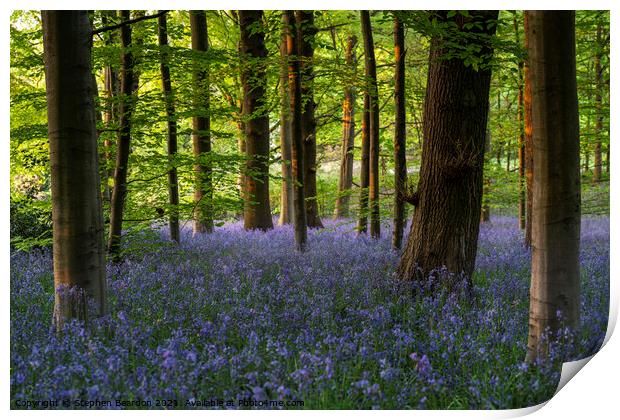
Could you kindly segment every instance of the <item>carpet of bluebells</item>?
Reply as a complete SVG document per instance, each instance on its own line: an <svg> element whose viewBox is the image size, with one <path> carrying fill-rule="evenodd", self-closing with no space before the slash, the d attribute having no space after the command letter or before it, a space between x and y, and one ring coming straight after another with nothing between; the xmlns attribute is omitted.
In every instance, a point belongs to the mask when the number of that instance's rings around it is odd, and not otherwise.
<svg viewBox="0 0 620 420"><path fill-rule="evenodd" d="M85 326L73 321L59 335L50 330L53 301L52 261L50 251L15 252L11 257L11 406L16 408L16 400L78 399L91 400L134 400L177 399L181 408L189 401L214 399L303 400L305 408L517 408L537 404L551 398L559 380L561 359L577 359L593 354L601 345L606 331L609 300L609 218L585 218L582 224L582 327L578 337L559 351L551 350L554 362L529 366L523 363L526 347L530 256L514 218L497 218L481 228L473 294L446 292L434 296L419 289L416 293L403 292L393 275L399 256L390 249L388 225L380 241L356 235L349 224L327 223L326 229L309 231L308 251L303 255L294 251L292 228L280 226L269 232L244 232L240 223L223 225L210 235L195 237L185 228L180 248L169 244L164 233L128 237L129 254L122 264L108 266L110 314Z"/></svg>

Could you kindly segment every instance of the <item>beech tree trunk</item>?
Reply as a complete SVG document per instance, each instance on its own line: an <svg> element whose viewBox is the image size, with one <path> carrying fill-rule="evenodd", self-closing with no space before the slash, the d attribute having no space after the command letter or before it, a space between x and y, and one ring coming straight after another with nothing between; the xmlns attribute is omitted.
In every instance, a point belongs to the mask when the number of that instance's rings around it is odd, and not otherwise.
<svg viewBox="0 0 620 420"><path fill-rule="evenodd" d="M518 207L519 229L525 229L526 220L526 203L525 180L525 136L523 124L524 122L523 95L523 61L519 61L518 66L518 118L519 136L518 151L519 173L519 192ZM513 18L516 44L520 45L519 27L516 12Z"/></svg>
<svg viewBox="0 0 620 420"><path fill-rule="evenodd" d="M525 168L526 196L526 210L525 233L525 246L531 247L532 222L533 177L534 171L532 135L532 91L528 59L524 63L524 100L523 102L524 112ZM524 13L524 45L526 50L529 48L528 13Z"/></svg>
<svg viewBox="0 0 620 420"><path fill-rule="evenodd" d="M369 188L370 232L372 238L380 238L380 218L379 195L379 108L376 69L373 38L369 11L361 11L361 22L364 45L365 57L365 74L369 89L369 123Z"/></svg>
<svg viewBox="0 0 620 420"><path fill-rule="evenodd" d="M452 273L471 279L475 261L481 213L484 152L489 103L489 94L491 71L487 63L482 63L478 71L465 63L461 57L447 58L443 57L449 51L436 36L431 43L427 88L424 109L424 138L417 204L408 241L397 270L400 279L405 280L423 279L434 269L444 266ZM497 21L498 11L470 11L470 18L457 13L453 18L447 18L447 12L438 12L438 18L446 22L451 19L463 33L479 36L468 41L480 47L478 57L489 57L492 53L490 38L494 35L496 25L487 25L487 21ZM483 29L466 29L465 24L478 21Z"/></svg>
<svg viewBox="0 0 620 420"><path fill-rule="evenodd" d="M527 362L548 357L548 345L550 337L546 337L545 329L553 336L564 328L577 328L579 322L580 288L579 244L580 238L580 216L579 123L576 76L575 41L575 11L527 11L529 22L528 34L529 38L528 52L532 90L533 155L535 171L533 186L532 254L532 269Z"/></svg>
<svg viewBox="0 0 620 420"><path fill-rule="evenodd" d="M91 313L98 317L106 312L106 285L102 206L100 192L100 181L93 95L91 56L91 29L87 11L42 11L49 140L50 153L53 232L53 255L55 298L53 322L58 331L71 318L86 320Z"/></svg>
<svg viewBox="0 0 620 420"><path fill-rule="evenodd" d="M111 196L112 190L110 186L110 181L114 175L114 171L113 167L110 163L114 160L112 152L113 142L111 141L112 137L112 130L116 129L118 116L118 101L119 91L118 74L112 65L106 65L104 69L104 87L105 105L103 113L103 122L106 132L104 135L103 150L104 160L106 164L101 170L104 187L104 201L109 205L111 201ZM116 38L116 31L108 31L104 34L105 44L109 46L113 45ZM102 23L104 26L111 23L115 15L115 11L104 11L102 18Z"/></svg>
<svg viewBox="0 0 620 420"><path fill-rule="evenodd" d="M360 180L359 210L357 229L357 233L367 233L368 215L368 205L369 198L368 194L369 180L369 163L370 141L370 98L368 86L366 82L364 91L364 95L362 119L362 126L361 130L362 134Z"/></svg>
<svg viewBox="0 0 620 420"><path fill-rule="evenodd" d="M167 21L166 14L162 14L158 19L158 37L160 49L160 68L167 119L167 137L168 169L168 179L169 201L170 206L169 215L169 227L171 239L179 244L180 240L180 233L178 208L179 204L179 191L177 171L175 162L177 151L177 125L174 98L171 81L170 70L168 64L169 60L167 26Z"/></svg>
<svg viewBox="0 0 620 420"><path fill-rule="evenodd" d="M269 119L267 106L266 93L267 80L265 59L267 55L264 39L263 10L238 10L241 36L240 40L242 67L241 76L244 96L243 109L243 118L245 122L246 155L247 159L247 172L245 180L244 229L260 229L265 230L273 228L269 198Z"/></svg>
<svg viewBox="0 0 620 420"><path fill-rule="evenodd" d="M350 200L353 177L354 149L355 131L355 99L356 97L354 84L348 84L344 91L343 110L343 135L341 147L341 160L339 181L338 188L338 195L335 206L334 219L344 218L349 217L349 212ZM356 35L351 35L348 39L347 46L345 52L345 67L354 74L356 69L356 59L355 54L357 39Z"/></svg>
<svg viewBox="0 0 620 420"><path fill-rule="evenodd" d="M130 151L131 129L131 121L137 88L137 79L134 74L134 58L131 50L132 42L132 32L131 25L123 25L121 29L121 46L122 50L121 67L121 93L119 109L119 130L117 138L117 152L110 215L110 226L108 242L108 252L117 260L120 251L123 216L127 190L128 161ZM121 20L129 20L130 16L129 11L120 11Z"/></svg>
<svg viewBox="0 0 620 420"><path fill-rule="evenodd" d="M395 169L394 222L392 240L392 247L396 249L401 249L405 220L405 203L403 198L406 188L407 173L406 166L406 132L405 87L405 44L404 29L402 24L396 16L394 19L394 29L395 73L394 77L395 83L395 115L394 154Z"/></svg>
<svg viewBox="0 0 620 420"><path fill-rule="evenodd" d="M320 218L317 197L316 175L317 171L316 153L316 129L314 93L313 85L314 73L313 67L314 41L317 30L314 23L313 11L305 11L299 10L295 12L298 33L297 37L300 44L301 66L302 112L302 134L304 142L304 152L305 188L307 223L309 228L322 228L323 224Z"/></svg>
<svg viewBox="0 0 620 420"><path fill-rule="evenodd" d="M602 55L601 47L602 39L602 26L599 21L597 25L595 62L595 87L596 91L595 98L596 120L596 128L594 154L594 168L592 181L596 183L600 182L602 171L602 144L601 140L603 127L602 94L603 89L601 61Z"/></svg>
<svg viewBox="0 0 620 420"><path fill-rule="evenodd" d="M208 30L205 11L190 11L190 21L192 44L192 48L196 57L193 64L193 85L194 93L193 97L194 113L192 120L192 134L193 152L196 162L194 166L195 179L194 192L194 233L212 232L214 227L213 218L213 196L210 129L210 99L209 88L210 80L208 63L205 56L209 49L208 36Z"/></svg>
<svg viewBox="0 0 620 420"><path fill-rule="evenodd" d="M280 144L282 160L282 185L279 225L289 224L293 221L294 215L294 205L293 178L291 162L292 147L291 120L291 101L289 91L289 76L288 65L287 40L288 32L293 29L288 25L288 19L285 12L283 12L282 19L282 28L280 48L280 55L282 63L280 70L280 83L279 87L281 112L280 113Z"/></svg>

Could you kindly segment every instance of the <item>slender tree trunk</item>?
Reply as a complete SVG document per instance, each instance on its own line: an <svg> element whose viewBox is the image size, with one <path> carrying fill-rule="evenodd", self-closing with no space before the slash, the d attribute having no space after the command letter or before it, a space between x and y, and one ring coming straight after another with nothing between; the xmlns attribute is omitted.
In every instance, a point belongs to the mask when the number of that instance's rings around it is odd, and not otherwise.
<svg viewBox="0 0 620 420"><path fill-rule="evenodd" d="M487 198L489 189L491 182L490 178L485 176L483 179L483 197L481 213L481 222L484 223L489 222L491 217L491 212L489 203ZM488 162L488 155L490 151L491 143L491 132L487 127L485 138L485 147L484 151L485 155L485 166Z"/></svg>
<svg viewBox="0 0 620 420"><path fill-rule="evenodd" d="M394 91L395 101L395 128L394 141L395 183L394 206L394 222L392 240L392 247L396 249L401 249L405 219L405 204L403 197L406 187L407 172L406 167L406 126L405 93L405 44L404 29L402 24L396 16L394 19L394 31L395 73L394 77L395 83Z"/></svg>
<svg viewBox="0 0 620 420"><path fill-rule="evenodd" d="M355 84L346 82L348 84L345 88L343 106L343 135L341 149L341 160L338 190L338 195L335 206L334 219L344 218L349 217L349 207L353 176L354 151L355 129ZM347 46L345 52L345 67L354 74L356 69L356 62L355 51L357 42L357 38L354 34L348 37Z"/></svg>
<svg viewBox="0 0 620 420"><path fill-rule="evenodd" d="M106 313L106 286L102 207L100 192L100 183L91 69L91 29L87 11L42 11L50 154L53 232L53 253L55 300L53 323L58 331L70 318L88 319L89 314L102 315ZM95 306L88 307L90 298Z"/></svg>
<svg viewBox="0 0 620 420"><path fill-rule="evenodd" d="M602 27L599 21L597 26L595 64L595 85L596 91L595 98L596 120L596 140L594 150L594 169L592 181L596 183L600 182L602 170L602 144L601 140L603 127L602 94L603 87L601 62L602 54L601 48L602 38Z"/></svg>
<svg viewBox="0 0 620 420"><path fill-rule="evenodd" d="M110 215L110 228L108 242L108 251L114 258L118 260L120 250L123 215L127 191L128 162L130 150L131 128L131 121L137 88L137 81L134 75L134 58L131 50L132 42L132 32L131 25L121 26L121 46L122 50L121 67L121 93L119 111L119 130L117 138L117 152ZM120 11L121 20L128 20L130 16L129 11Z"/></svg>
<svg viewBox="0 0 620 420"><path fill-rule="evenodd" d="M432 270L444 266L455 275L464 274L467 279L471 279L476 255L482 203L484 151L488 114L491 71L486 63L478 70L466 65L462 58L456 57L447 59L443 56L449 51L436 36L431 43L431 47L424 115L424 142L420 175L417 194L418 200L408 241L397 270L398 277L403 280L423 279ZM486 25L487 21L497 21L498 11L470 11L470 18L459 14L447 19L447 12L439 12L437 17L446 22L452 20L464 34L481 34L486 41L473 39L479 46L479 55L488 58L492 53L491 44L488 39L495 34L495 25ZM465 24L477 21L483 29L466 29Z"/></svg>
<svg viewBox="0 0 620 420"><path fill-rule="evenodd" d="M302 131L302 98L300 52L301 48L301 41L298 37L299 31L295 29L296 23L294 11L284 11L283 22L290 30L286 35L287 54L289 58L288 67L290 97L292 117L291 122L292 146L291 160L293 177L295 181L293 185L294 191L294 225L296 249L303 252L307 241L307 220L306 216L304 183L305 179L304 162L304 145Z"/></svg>
<svg viewBox="0 0 620 420"><path fill-rule="evenodd" d="M103 169L104 199L109 205L111 201L112 190L110 186L110 179L113 179L114 173L114 169L110 162L114 161L114 157L112 153L113 144L111 134L112 130L117 128L118 120L118 101L119 91L118 74L112 65L106 65L104 69L104 95L106 99L106 106L104 107L103 120L104 126L107 131L103 144L104 148L104 154L106 165ZM116 41L116 31L107 31L104 36L106 46L111 47ZM103 26L112 22L115 15L115 11L104 11L102 18Z"/></svg>
<svg viewBox="0 0 620 420"><path fill-rule="evenodd" d="M580 287L579 247L580 233L579 122L576 77L575 44L575 11L527 11L529 22L528 34L529 38L528 55L531 74L532 91L533 153L535 172L533 188L532 273L530 296L530 310L527 361L548 357L548 340L565 328L577 328L579 323ZM552 337L546 337L546 329Z"/></svg>
<svg viewBox="0 0 620 420"><path fill-rule="evenodd" d="M519 138L518 151L519 173L519 201L518 203L519 211L518 215L519 219L519 229L525 229L526 219L526 203L525 180L525 137L524 126L523 83L523 61L519 61L518 66L518 116ZM516 44L520 46L519 26L516 13L515 13L513 18Z"/></svg>
<svg viewBox="0 0 620 420"><path fill-rule="evenodd" d="M194 194L194 233L212 232L214 227L213 218L213 195L210 130L210 99L209 90L210 78L208 61L205 54L209 51L208 30L205 11L190 11L190 19L192 46L195 56L193 67L193 85L194 93L193 97L194 113L192 120L192 132L193 152L196 162L194 166L195 179Z"/></svg>
<svg viewBox="0 0 620 420"><path fill-rule="evenodd" d="M374 50L374 45L371 25L369 11L361 11L362 32L363 36L365 56L365 74L369 88L370 109L369 146L369 189L370 231L371 237L376 238L380 238L380 218L379 195L379 107L375 57Z"/></svg>
<svg viewBox="0 0 620 420"><path fill-rule="evenodd" d="M313 11L305 11L297 10L296 17L298 33L297 37L300 43L300 54L302 58L301 69L302 107L302 134L304 142L304 156L305 182L304 186L306 199L306 208L308 228L322 228L323 224L320 218L317 197L317 191L316 178L317 174L316 149L316 130L315 109L313 81L314 77L313 63L314 49L314 41L317 29L314 23Z"/></svg>
<svg viewBox="0 0 620 420"><path fill-rule="evenodd" d="M174 98L171 81L170 70L168 64L170 60L168 49L167 22L166 14L162 14L158 19L158 36L160 51L160 68L167 120L167 138L168 168L168 179L169 201L170 206L169 215L169 227L171 239L179 244L180 240L180 232L178 206L179 206L179 192L177 171L175 162L177 151L177 125Z"/></svg>
<svg viewBox="0 0 620 420"><path fill-rule="evenodd" d="M245 178L245 190L244 225L245 229L260 229L265 230L273 228L269 198L269 119L266 100L266 89L267 83L265 59L267 55L264 39L263 16L263 10L238 10L241 39L241 59L243 60L241 76L244 94L243 111L243 118L245 122L246 153L247 159L247 174Z"/></svg>
<svg viewBox="0 0 620 420"><path fill-rule="evenodd" d="M282 28L280 48L280 54L282 62L280 70L280 105L281 109L280 118L280 144L282 160L282 179L281 202L279 224L282 225L291 223L294 217L293 178L291 162L292 147L291 118L291 103L289 91L288 75L287 34L291 29L288 24L288 19L283 11L282 20L283 25Z"/></svg>
<svg viewBox="0 0 620 420"><path fill-rule="evenodd" d="M360 233L367 233L368 213L368 205L369 198L368 194L369 180L369 162L370 140L370 98L368 86L366 82L364 91L364 95L362 119L362 126L361 130L362 134L360 180L359 213L358 217L357 232Z"/></svg>
<svg viewBox="0 0 620 420"><path fill-rule="evenodd" d="M524 99L523 103L524 111L525 169L526 195L526 212L525 235L525 246L531 247L532 229L532 211L533 189L534 164L533 157L532 132L532 91L528 61L524 61ZM528 13L524 13L524 45L527 50L529 48Z"/></svg>

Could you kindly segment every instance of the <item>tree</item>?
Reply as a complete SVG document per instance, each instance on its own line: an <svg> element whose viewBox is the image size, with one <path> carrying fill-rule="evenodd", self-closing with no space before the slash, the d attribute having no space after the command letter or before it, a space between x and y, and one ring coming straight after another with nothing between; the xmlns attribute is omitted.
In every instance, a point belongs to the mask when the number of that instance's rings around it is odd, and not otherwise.
<svg viewBox="0 0 620 420"><path fill-rule="evenodd" d="M518 87L517 109L519 133L518 151L519 171L519 179L518 183L519 189L518 211L519 229L525 229L526 221L526 213L525 166L526 162L525 155L525 134L523 124L524 124L523 85L523 60L519 60L518 63L517 79ZM517 45L520 45L519 25L516 13L513 16L513 21L515 33L515 40Z"/></svg>
<svg viewBox="0 0 620 420"><path fill-rule="evenodd" d="M118 107L117 100L119 93L118 73L112 65L106 65L104 71L104 93L107 103L103 113L103 120L104 128L108 131L112 131L117 123L118 115ZM104 160L106 164L102 169L104 188L104 200L109 203L111 200L110 178L114 177L114 168L108 163L113 160L111 151L112 143L110 136L105 136L104 143ZM105 35L105 45L112 46L116 41L116 36L115 31L108 31ZM105 11L102 16L102 22L104 25L114 18L114 11Z"/></svg>
<svg viewBox="0 0 620 420"><path fill-rule="evenodd" d="M403 196L406 186L407 175L406 162L406 121L405 98L405 45L404 28L398 17L394 17L394 46L395 70L394 78L395 82L394 88L395 106L394 154L395 170L394 221L392 240L392 247L396 249L400 249L402 242L405 219L405 203Z"/></svg>
<svg viewBox="0 0 620 420"><path fill-rule="evenodd" d="M54 324L58 330L71 318L86 320L90 312L100 316L106 313L105 255L103 237L103 223L96 130L91 60L91 29L87 11L42 11L48 120L48 133L50 153L53 229L53 251L55 302L53 318Z"/></svg>
<svg viewBox="0 0 620 420"><path fill-rule="evenodd" d="M195 54L193 66L193 95L194 115L192 119L192 132L193 152L195 161L194 168L195 179L194 192L194 233L213 232L213 195L211 154L210 104L209 83L210 85L209 66L205 56L209 49L208 30L205 11L190 11L190 20L192 47Z"/></svg>
<svg viewBox="0 0 620 420"><path fill-rule="evenodd" d="M264 38L263 17L263 10L244 11L238 11L241 38L240 42L241 56L243 62L241 76L244 96L243 107L243 116L245 123L246 155L247 159L247 174L245 178L244 228L249 229L260 229L265 230L273 228L269 199L269 119L267 107L266 92L267 80L264 60L267 55Z"/></svg>
<svg viewBox="0 0 620 420"><path fill-rule="evenodd" d="M369 164L370 142L370 95L367 81L366 80L364 90L362 120L361 134L362 133L361 155L360 182L359 209L357 228L357 233L366 233L368 220L368 206L369 196L368 192L369 182Z"/></svg>
<svg viewBox="0 0 620 420"><path fill-rule="evenodd" d="M355 126L355 88L354 84L350 83L345 88L343 104L343 129L341 149L341 159L338 189L338 195L335 206L334 219L349 217L349 211L350 191L352 187L354 154ZM357 64L355 53L357 38L354 34L348 37L347 46L345 52L345 65L347 70L354 72Z"/></svg>
<svg viewBox="0 0 620 420"><path fill-rule="evenodd" d="M306 201L307 225L311 228L323 228L319 213L317 198L316 175L317 171L316 152L316 129L314 93L313 87L314 81L313 59L314 53L314 38L317 32L317 28L314 24L314 16L313 11L306 11L296 10L297 39L300 44L301 68L302 110L302 135L304 143L304 158L305 182L304 186Z"/></svg>
<svg viewBox="0 0 620 420"><path fill-rule="evenodd" d="M523 102L524 114L524 146L525 160L526 206L525 235L525 246L531 247L532 223L533 178L534 174L533 161L532 128L532 91L530 71L528 62L530 60L525 60L523 69L524 81L524 98ZM524 45L526 50L529 50L529 33L528 14L524 12Z"/></svg>
<svg viewBox="0 0 620 420"><path fill-rule="evenodd" d="M119 257L124 208L127 192L127 184L128 164L130 149L132 114L134 108L135 94L138 88L137 78L134 74L134 57L131 49L132 45L132 33L131 24L121 25L121 46L122 50L121 67L121 84L120 89L121 93L119 109L119 130L117 138L117 149L113 188L110 212L110 225L108 243L108 251L115 259ZM121 18L125 21L129 20L129 11L120 11Z"/></svg>
<svg viewBox="0 0 620 420"><path fill-rule="evenodd" d="M162 86L167 118L167 134L168 172L168 181L170 212L169 217L169 227L171 239L179 244L180 241L179 214L178 215L179 197L179 191L178 178L175 160L177 152L177 125L175 107L169 68L168 64L169 60L168 46L167 23L166 14L163 14L158 17L158 37L160 49L160 69L162 81Z"/></svg>
<svg viewBox="0 0 620 420"><path fill-rule="evenodd" d="M376 66L373 39L369 11L361 11L361 19L365 56L365 75L369 92L369 187L370 229L371 238L380 238L380 219L379 196L379 108L377 84Z"/></svg>
<svg viewBox="0 0 620 420"><path fill-rule="evenodd" d="M289 66L289 83L292 117L292 124L291 128L292 140L292 146L291 163L293 175L295 181L293 185L294 191L294 226L296 247L298 251L304 251L307 238L307 223L305 207L305 193L303 185L305 180L304 161L304 147L302 135L302 92L301 83L300 46L301 41L298 38L298 31L292 29L295 22L295 14L291 11L284 11L283 24L290 29L286 35L287 54Z"/></svg>
<svg viewBox="0 0 620 420"><path fill-rule="evenodd" d="M282 14L282 29L280 47L280 54L281 60L279 94L280 92L280 144L282 160L282 179L281 202L279 224L281 225L290 223L294 217L293 186L294 181L293 178L291 162L292 147L291 120L291 104L288 79L289 77L288 65L287 42L288 33L291 29L288 24L288 20L285 10Z"/></svg>
<svg viewBox="0 0 620 420"><path fill-rule="evenodd" d="M494 23L498 16L498 11L472 11L468 13L438 12L436 18L439 23L445 25L444 36L435 35L431 41L426 98L424 106L424 142L415 211L408 241L397 269L398 278L408 281L423 278L432 270L443 266L456 275L463 274L470 280L474 267L481 212L484 151L488 113L491 70L489 64L492 55L491 38L496 30ZM454 42L468 45L466 50L479 52L460 55L448 46Z"/></svg>
<svg viewBox="0 0 620 420"><path fill-rule="evenodd" d="M600 182L602 170L602 142L601 140L603 128L602 96L603 90L603 72L601 62L603 53L602 26L599 18L597 19L596 34L596 51L594 59L595 73L595 98L596 120L596 139L594 153L594 168L592 181L595 183Z"/></svg>
<svg viewBox="0 0 620 420"><path fill-rule="evenodd" d="M579 245L580 237L580 205L579 124L576 77L575 32L575 11L527 11L528 21L528 55L532 94L532 131L534 167L532 229L532 269L527 360L533 361L540 357L547 358L548 342L547 331L553 336L564 327L577 328L579 320L580 288Z"/></svg>

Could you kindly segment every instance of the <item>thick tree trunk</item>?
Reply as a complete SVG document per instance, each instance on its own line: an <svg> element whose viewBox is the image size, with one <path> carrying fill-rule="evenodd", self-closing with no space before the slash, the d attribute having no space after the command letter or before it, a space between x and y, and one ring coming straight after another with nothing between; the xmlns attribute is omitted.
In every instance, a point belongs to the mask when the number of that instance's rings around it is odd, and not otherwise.
<svg viewBox="0 0 620 420"><path fill-rule="evenodd" d="M194 166L195 181L194 190L194 233L212 232L214 227L213 218L213 196L210 129L210 120L209 67L205 55L209 48L206 16L204 11L190 11L190 21L192 44L192 48L196 57L193 64L193 85L194 93L193 97L194 115L192 119L192 132L193 152L196 162Z"/></svg>
<svg viewBox="0 0 620 420"><path fill-rule="evenodd" d="M110 215L110 226L108 242L108 252L117 260L120 251L123 215L127 191L128 162L130 150L131 128L131 121L137 88L137 79L134 74L134 58L131 50L132 42L132 32L131 25L121 26L121 46L122 50L121 67L121 93L119 111L119 130L117 138L117 152ZM128 20L130 16L129 11L120 11L121 20Z"/></svg>
<svg viewBox="0 0 620 420"><path fill-rule="evenodd" d="M524 131L523 86L523 61L519 61L518 66L518 118L519 136L518 151L519 173L519 192L518 207L519 229L525 229L526 219L526 203L525 180L525 135ZM516 44L520 46L519 26L516 13L515 12L513 19Z"/></svg>
<svg viewBox="0 0 620 420"><path fill-rule="evenodd" d="M273 228L269 198L269 119L266 100L266 89L267 83L265 59L267 55L264 39L263 16L263 10L238 10L241 39L241 58L243 62L241 76L244 96L243 113L245 128L247 167L245 182L244 229L260 229L265 230Z"/></svg>
<svg viewBox="0 0 620 420"><path fill-rule="evenodd" d="M361 11L361 22L364 45L365 57L365 74L369 88L369 97L370 101L369 108L369 120L370 124L369 131L369 188L370 232L372 238L380 238L380 218L379 195L379 109L376 67L373 38L371 25L369 11Z"/></svg>
<svg viewBox="0 0 620 420"><path fill-rule="evenodd" d="M338 188L338 195L335 206L334 219L344 218L349 217L349 212L350 200L353 177L355 126L355 99L356 97L354 84L348 84L345 88L343 104L343 135L341 149L341 160L339 181ZM357 42L357 38L354 34L348 37L347 46L345 52L345 65L348 70L355 74L356 66L356 62L355 51Z"/></svg>
<svg viewBox="0 0 620 420"><path fill-rule="evenodd" d="M532 136L532 91L528 61L524 61L524 102L523 100L524 112L525 168L526 196L526 212L525 235L525 246L531 247L532 223L532 218L533 180L534 170ZM527 50L529 43L528 32L528 14L524 12L524 45Z"/></svg>
<svg viewBox="0 0 620 420"><path fill-rule="evenodd" d="M407 172L406 167L406 132L405 87L405 44L404 29L402 24L395 16L394 24L395 76L394 74L395 85L394 90L395 94L395 123L394 146L395 183L394 206L394 222L392 240L392 247L396 249L401 249L405 219L405 204L403 197L406 187Z"/></svg>
<svg viewBox="0 0 620 420"><path fill-rule="evenodd" d="M547 329L552 336L566 328L577 328L579 322L580 288L579 245L580 237L579 121L577 95L575 49L575 11L527 11L529 22L528 36L529 40L528 52L532 90L533 153L535 172L533 187L532 274L530 294L530 310L527 361L548 357L548 345L550 337L545 337Z"/></svg>
<svg viewBox="0 0 620 420"><path fill-rule="evenodd" d="M418 192L418 201L406 247L397 270L399 278L403 280L423 279L432 270L443 266L456 275L463 274L470 280L474 267L481 213L484 152L488 113L491 71L486 62L479 70L466 65L462 59L458 57L447 59L443 56L448 52L441 39L433 38L431 48L424 116L424 142ZM478 43L480 56L488 58L492 53L490 37L494 35L495 25L487 25L486 21L495 21L498 16L498 11L471 11L471 18L458 14L451 19L464 33L483 35L470 41ZM472 21L479 22L485 30L465 29L464 25ZM439 18L448 22L447 12L439 12Z"/></svg>
<svg viewBox="0 0 620 420"><path fill-rule="evenodd" d="M362 126L361 130L362 134L361 157L360 180L359 211L357 227L357 233L367 233L368 213L368 202L369 172L370 130L370 97L367 83L365 84L364 94L362 120Z"/></svg>
<svg viewBox="0 0 620 420"><path fill-rule="evenodd" d="M289 94L287 40L288 32L293 29L288 25L288 19L283 11L282 20L282 28L280 48L281 65L280 72L280 84L279 88L280 96L280 144L282 160L282 183L279 225L290 224L293 220L294 216L293 179L291 160L292 147L291 120L291 102Z"/></svg>
<svg viewBox="0 0 620 420"><path fill-rule="evenodd" d="M177 125L174 98L171 81L170 70L168 64L170 60L168 49L167 22L166 14L162 14L158 19L158 38L160 50L160 68L167 120L167 141L168 167L168 179L169 201L170 206L169 215L169 227L171 239L179 244L180 240L180 233L178 208L179 204L179 193L178 178L175 160L177 152Z"/></svg>
<svg viewBox="0 0 620 420"><path fill-rule="evenodd" d="M70 318L87 319L89 314L102 315L106 312L106 286L102 207L100 192L100 182L91 68L91 30L87 11L42 11L50 154L53 232L53 253L55 300L53 322L58 331ZM95 307L87 306L91 298Z"/></svg>
<svg viewBox="0 0 620 420"><path fill-rule="evenodd" d="M284 11L283 23L291 29L286 35L287 54L289 58L289 84L292 118L291 124L292 144L291 164L294 181L294 225L296 249L303 252L307 241L307 223L305 201L304 179L305 175L304 166L304 145L302 131L302 99L300 55L301 41L298 37L299 31L293 29L296 24L294 11Z"/></svg>
<svg viewBox="0 0 620 420"><path fill-rule="evenodd" d="M302 110L302 134L304 142L304 159L306 208L308 228L323 228L319 213L316 180L317 173L316 150L316 129L314 93L313 85L314 73L313 67L314 41L317 30L314 23L313 11L295 11L298 32L297 37L300 43L301 66Z"/></svg>
<svg viewBox="0 0 620 420"><path fill-rule="evenodd" d="M594 169L592 181L595 183L600 182L602 171L602 142L601 142L603 126L602 97L603 84L602 79L602 70L601 63L602 53L601 49L602 37L602 27L599 22L597 26L595 64L595 87L596 91L595 98L596 120L596 132L595 136L596 140L594 150Z"/></svg>

